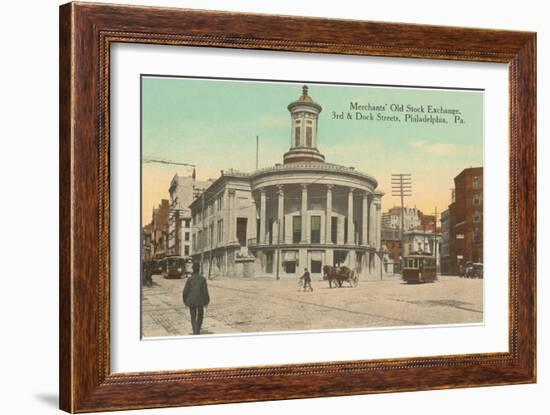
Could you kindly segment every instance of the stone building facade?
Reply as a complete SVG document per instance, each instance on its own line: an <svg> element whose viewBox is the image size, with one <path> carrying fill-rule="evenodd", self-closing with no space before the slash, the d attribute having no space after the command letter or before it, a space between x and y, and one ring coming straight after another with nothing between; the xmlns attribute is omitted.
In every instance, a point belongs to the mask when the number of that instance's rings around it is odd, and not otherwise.
<svg viewBox="0 0 550 415"><path fill-rule="evenodd" d="M279 278L301 276L305 267L315 276L321 276L324 265L344 265L357 270L363 277L380 275L380 260L377 254L381 247L381 199L384 194L377 189L377 182L373 177L354 168L328 163L318 147L318 121L322 108L308 94L308 88L304 86L302 95L288 106L291 119L291 146L283 157L283 163L248 173L227 170L190 204L192 219L192 248L194 260L202 260L204 272L210 275L239 276L268 276Z"/></svg>

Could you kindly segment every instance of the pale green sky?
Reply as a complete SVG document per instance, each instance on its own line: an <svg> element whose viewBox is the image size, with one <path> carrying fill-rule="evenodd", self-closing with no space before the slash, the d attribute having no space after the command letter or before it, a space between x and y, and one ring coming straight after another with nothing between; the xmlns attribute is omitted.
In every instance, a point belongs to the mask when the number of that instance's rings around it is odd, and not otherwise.
<svg viewBox="0 0 550 415"><path fill-rule="evenodd" d="M379 188L386 192L382 202L384 210L399 202L390 195L390 174L401 172L411 173L413 178L413 196L405 202L410 206L415 205L427 213L432 212L436 205L440 212L449 204L453 178L465 168L483 165L483 93L479 91L468 91L318 84L309 83L309 95L324 108L319 117L318 146L328 162L350 166L374 176L379 182ZM286 106L300 96L302 83L291 83L142 77L142 145L144 157L155 157L197 164L197 179L218 178L220 170L236 169L249 172L255 168L255 136L260 135L260 168L282 162L282 157L290 145L290 117ZM448 116L449 124L406 123L401 113L401 123L331 119L332 112L350 112L350 102L375 105L394 104L443 106L460 110L465 124L456 124ZM180 174L190 174L189 170L146 163L143 167L143 223L150 220L151 207L159 202L159 197L168 197L169 179L176 171ZM386 110L385 115L400 114Z"/></svg>

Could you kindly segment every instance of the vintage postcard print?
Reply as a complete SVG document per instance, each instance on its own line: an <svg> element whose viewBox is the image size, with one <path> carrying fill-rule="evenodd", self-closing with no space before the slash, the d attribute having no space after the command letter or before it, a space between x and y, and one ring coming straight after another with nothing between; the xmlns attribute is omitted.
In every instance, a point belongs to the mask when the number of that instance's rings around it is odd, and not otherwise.
<svg viewBox="0 0 550 415"><path fill-rule="evenodd" d="M483 160L484 90L257 80L178 77L143 75L141 79L142 212L141 337L208 335L483 323Z"/></svg>

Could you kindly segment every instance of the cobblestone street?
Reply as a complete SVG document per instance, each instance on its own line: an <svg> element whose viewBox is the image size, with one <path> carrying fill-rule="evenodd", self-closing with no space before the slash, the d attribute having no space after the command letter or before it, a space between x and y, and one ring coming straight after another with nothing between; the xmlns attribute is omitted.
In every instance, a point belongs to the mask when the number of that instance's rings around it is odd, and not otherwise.
<svg viewBox="0 0 550 415"><path fill-rule="evenodd" d="M406 285L397 277L380 281L360 282L358 287L329 288L327 281L313 281L314 292L298 291L297 280L235 279L217 279L208 281L211 303L204 315L203 334L349 328L397 326L483 322L482 307L482 280L451 277L441 277L434 284ZM192 334L188 311L183 305L181 295L185 280L169 280L155 275L153 287L143 287L142 330L143 337L171 336Z"/></svg>

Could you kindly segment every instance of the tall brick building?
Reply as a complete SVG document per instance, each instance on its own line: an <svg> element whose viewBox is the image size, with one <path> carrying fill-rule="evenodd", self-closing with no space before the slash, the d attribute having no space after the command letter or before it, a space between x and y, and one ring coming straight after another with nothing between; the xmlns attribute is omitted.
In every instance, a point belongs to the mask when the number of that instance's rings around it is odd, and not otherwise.
<svg viewBox="0 0 550 415"><path fill-rule="evenodd" d="M457 276L468 262L483 262L483 167L472 167L464 170L454 178L455 192L454 202L449 205L449 272Z"/></svg>
<svg viewBox="0 0 550 415"><path fill-rule="evenodd" d="M162 258L167 255L168 243L168 236L169 214L170 205L168 199L162 199L158 207L153 209L151 227L152 225L152 238L153 250L152 254L154 258Z"/></svg>

